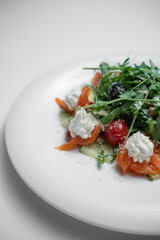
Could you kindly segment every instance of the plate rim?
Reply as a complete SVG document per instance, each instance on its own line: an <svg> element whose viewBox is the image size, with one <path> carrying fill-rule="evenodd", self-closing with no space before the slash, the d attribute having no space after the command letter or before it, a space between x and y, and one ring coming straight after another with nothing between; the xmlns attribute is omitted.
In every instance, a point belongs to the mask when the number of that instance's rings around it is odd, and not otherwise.
<svg viewBox="0 0 160 240"><path fill-rule="evenodd" d="M12 154L9 147L8 141L8 133L9 129L8 126L12 110L13 112L17 103L26 90L30 88L34 84L36 84L39 79L44 77L45 76L52 74L53 71L58 68L64 66L62 65L67 65L67 66L71 65L72 62L73 64L73 60L69 62L67 63L69 64L63 63L65 64L60 64L57 68L56 66L48 71L44 73L39 77L32 81L27 85L16 99L8 115L5 125L5 141L8 154L13 166L17 172L20 177L27 186L42 199L48 203L62 212L81 221L103 228L115 231L123 232L127 233L140 234L154 235L158 235L160 234L160 230L159 232L152 232L139 231L138 229L138 231L131 229L120 229L116 227L112 226L103 226L100 224L93 222L89 221L71 213L54 204L54 203L47 200L40 192L36 191L36 189L27 182L27 181L17 168L15 164L14 163L14 159L12 158ZM83 58L79 59L76 61L74 61L74 65L77 66L79 62L87 61L92 58L93 58L93 56L91 57ZM104 53L103 55L97 55L94 57L99 58L103 58L105 57ZM115 55L117 55L112 53L111 56Z"/></svg>

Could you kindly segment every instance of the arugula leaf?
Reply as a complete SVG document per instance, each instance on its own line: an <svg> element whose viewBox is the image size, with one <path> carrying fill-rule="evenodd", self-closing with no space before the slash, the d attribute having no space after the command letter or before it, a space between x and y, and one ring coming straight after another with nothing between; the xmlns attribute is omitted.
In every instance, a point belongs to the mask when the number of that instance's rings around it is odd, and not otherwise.
<svg viewBox="0 0 160 240"><path fill-rule="evenodd" d="M99 102L95 103L92 109L94 110L92 111L98 112L102 109L105 109L106 105L106 102L104 101L97 101Z"/></svg>
<svg viewBox="0 0 160 240"><path fill-rule="evenodd" d="M130 102L126 102L126 103L122 105L123 106L117 108L113 110L109 113L108 114L107 116L101 118L101 120L100 120L102 124L106 125L107 124L117 117L124 112L128 111L130 108L131 103Z"/></svg>
<svg viewBox="0 0 160 240"><path fill-rule="evenodd" d="M155 93L159 93L160 89L160 84L156 84L158 83L154 84L153 83L150 87L149 85L149 91L151 91Z"/></svg>
<svg viewBox="0 0 160 240"><path fill-rule="evenodd" d="M107 63L102 63L99 68L90 68L88 69L101 70L103 76L101 80L98 88L96 91L97 94L96 103L89 106L85 106L84 108L90 107L94 111L107 110L108 113L107 116L99 117L102 124L107 124L115 118L119 117L125 120L130 127L129 134L136 131L141 131L148 134L152 137L156 139L156 141L160 142L160 127L160 74L159 69L150 59L148 64L142 62L139 66L138 64L130 65L130 59L126 58L123 63L112 66ZM126 91L122 93L115 98L114 99L110 98L110 90L113 83L115 83L123 86ZM150 107L153 107L156 114L152 115ZM124 106L126 109L124 110Z"/></svg>
<svg viewBox="0 0 160 240"><path fill-rule="evenodd" d="M154 73L156 77L160 79L160 75L158 71L156 70L155 69Z"/></svg>
<svg viewBox="0 0 160 240"><path fill-rule="evenodd" d="M137 93L134 91L126 91L122 93L121 93L120 97L123 98L133 98L137 96Z"/></svg>
<svg viewBox="0 0 160 240"><path fill-rule="evenodd" d="M123 65L124 67L129 64L129 62L130 58L127 58L123 63Z"/></svg>
<svg viewBox="0 0 160 240"><path fill-rule="evenodd" d="M101 63L100 66L102 74L103 75L107 74L108 68L110 67L108 63Z"/></svg>
<svg viewBox="0 0 160 240"><path fill-rule="evenodd" d="M149 61L151 68L157 69L157 68L154 64L150 58Z"/></svg>
<svg viewBox="0 0 160 240"><path fill-rule="evenodd" d="M101 118L101 120L100 120L103 125L105 125L112 121L114 119L122 113L122 112L121 108L117 108L112 111L106 116Z"/></svg>
<svg viewBox="0 0 160 240"><path fill-rule="evenodd" d="M107 98L107 94L106 90L108 85L109 85L109 82L108 75L106 75L101 78L99 86L97 91L97 95L100 97L102 97Z"/></svg>
<svg viewBox="0 0 160 240"><path fill-rule="evenodd" d="M153 137L156 141L160 142L160 116L158 116L156 120L156 123L153 129Z"/></svg>
<svg viewBox="0 0 160 240"><path fill-rule="evenodd" d="M150 119L146 119L148 120L146 121L148 125L147 134L151 136L152 137L154 137L155 132L156 120L152 119L154 118L148 118Z"/></svg>

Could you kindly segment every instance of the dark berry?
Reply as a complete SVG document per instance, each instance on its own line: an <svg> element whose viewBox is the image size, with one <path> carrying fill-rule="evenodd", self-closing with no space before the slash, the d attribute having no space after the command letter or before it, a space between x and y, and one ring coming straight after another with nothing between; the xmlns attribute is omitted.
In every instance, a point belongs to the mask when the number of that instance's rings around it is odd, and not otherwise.
<svg viewBox="0 0 160 240"><path fill-rule="evenodd" d="M109 91L109 100L112 100L117 98L121 95L120 94L126 91L124 86L122 84L115 82L117 83L114 83L110 86Z"/></svg>

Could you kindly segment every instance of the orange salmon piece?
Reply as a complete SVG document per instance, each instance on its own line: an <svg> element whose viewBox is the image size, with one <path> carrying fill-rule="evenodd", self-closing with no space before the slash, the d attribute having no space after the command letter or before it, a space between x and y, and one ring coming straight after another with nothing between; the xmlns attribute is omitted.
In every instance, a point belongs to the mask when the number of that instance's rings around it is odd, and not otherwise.
<svg viewBox="0 0 160 240"><path fill-rule="evenodd" d="M100 132L101 128L99 125L96 125L93 130L91 134L91 137L90 137L86 139L81 138L80 136L76 136L75 138L72 138L69 131L67 131L67 138L69 141L69 142L62 145L58 147L55 148L58 149L62 151L68 151L72 149L76 146L87 145L95 141L97 138Z"/></svg>
<svg viewBox="0 0 160 240"><path fill-rule="evenodd" d="M80 145L87 145L95 141L99 135L101 128L99 125L96 125L93 130L91 134L91 137L90 137L86 139L82 139L81 137L81 141L77 144Z"/></svg>
<svg viewBox="0 0 160 240"><path fill-rule="evenodd" d="M150 161L147 163L145 160L143 163L135 162L134 163L133 158L129 157L127 147L126 149L124 144L120 149L117 155L116 159L118 164L121 168L124 174L132 170L137 173L144 174L149 174L151 175L160 174L160 156L158 153L154 152L152 156L150 157Z"/></svg>
<svg viewBox="0 0 160 240"><path fill-rule="evenodd" d="M80 136L75 136L77 137L73 138L68 142L58 147L55 148L61 151L68 151L72 149L80 142L81 138Z"/></svg>
<svg viewBox="0 0 160 240"><path fill-rule="evenodd" d="M55 100L57 104L58 104L60 108L64 110L66 112L72 113L73 111L70 110L67 105L64 101L65 100L62 100L58 98L55 99Z"/></svg>
<svg viewBox="0 0 160 240"><path fill-rule="evenodd" d="M96 72L95 76L92 78L92 85L98 87L99 84L102 77L102 74L100 72Z"/></svg>
<svg viewBox="0 0 160 240"><path fill-rule="evenodd" d="M88 99L90 93L90 89L87 85L86 87L82 88L80 98L79 96L78 102L76 107L80 107L82 106L89 105L91 104ZM73 111L69 109L67 105L64 101L65 100L62 100L58 98L55 99L55 100L57 104L58 104L60 108L66 112L68 112L72 114L76 113L75 112L75 110L73 110Z"/></svg>
<svg viewBox="0 0 160 240"><path fill-rule="evenodd" d="M81 94L78 100L77 107L79 106L83 106L87 105L88 101L89 103L88 99L90 92L90 88L87 86L86 85L83 89L82 87Z"/></svg>

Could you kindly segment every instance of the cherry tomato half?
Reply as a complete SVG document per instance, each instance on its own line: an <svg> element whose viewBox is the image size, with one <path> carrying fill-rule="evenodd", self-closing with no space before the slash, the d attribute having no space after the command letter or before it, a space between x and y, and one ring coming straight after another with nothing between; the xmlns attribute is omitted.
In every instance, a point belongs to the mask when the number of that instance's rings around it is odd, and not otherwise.
<svg viewBox="0 0 160 240"><path fill-rule="evenodd" d="M124 122L126 121L120 120L114 120L111 122L106 126L104 134L105 134L105 138L107 142L114 146L118 146L119 144L124 142L128 132L126 123Z"/></svg>

